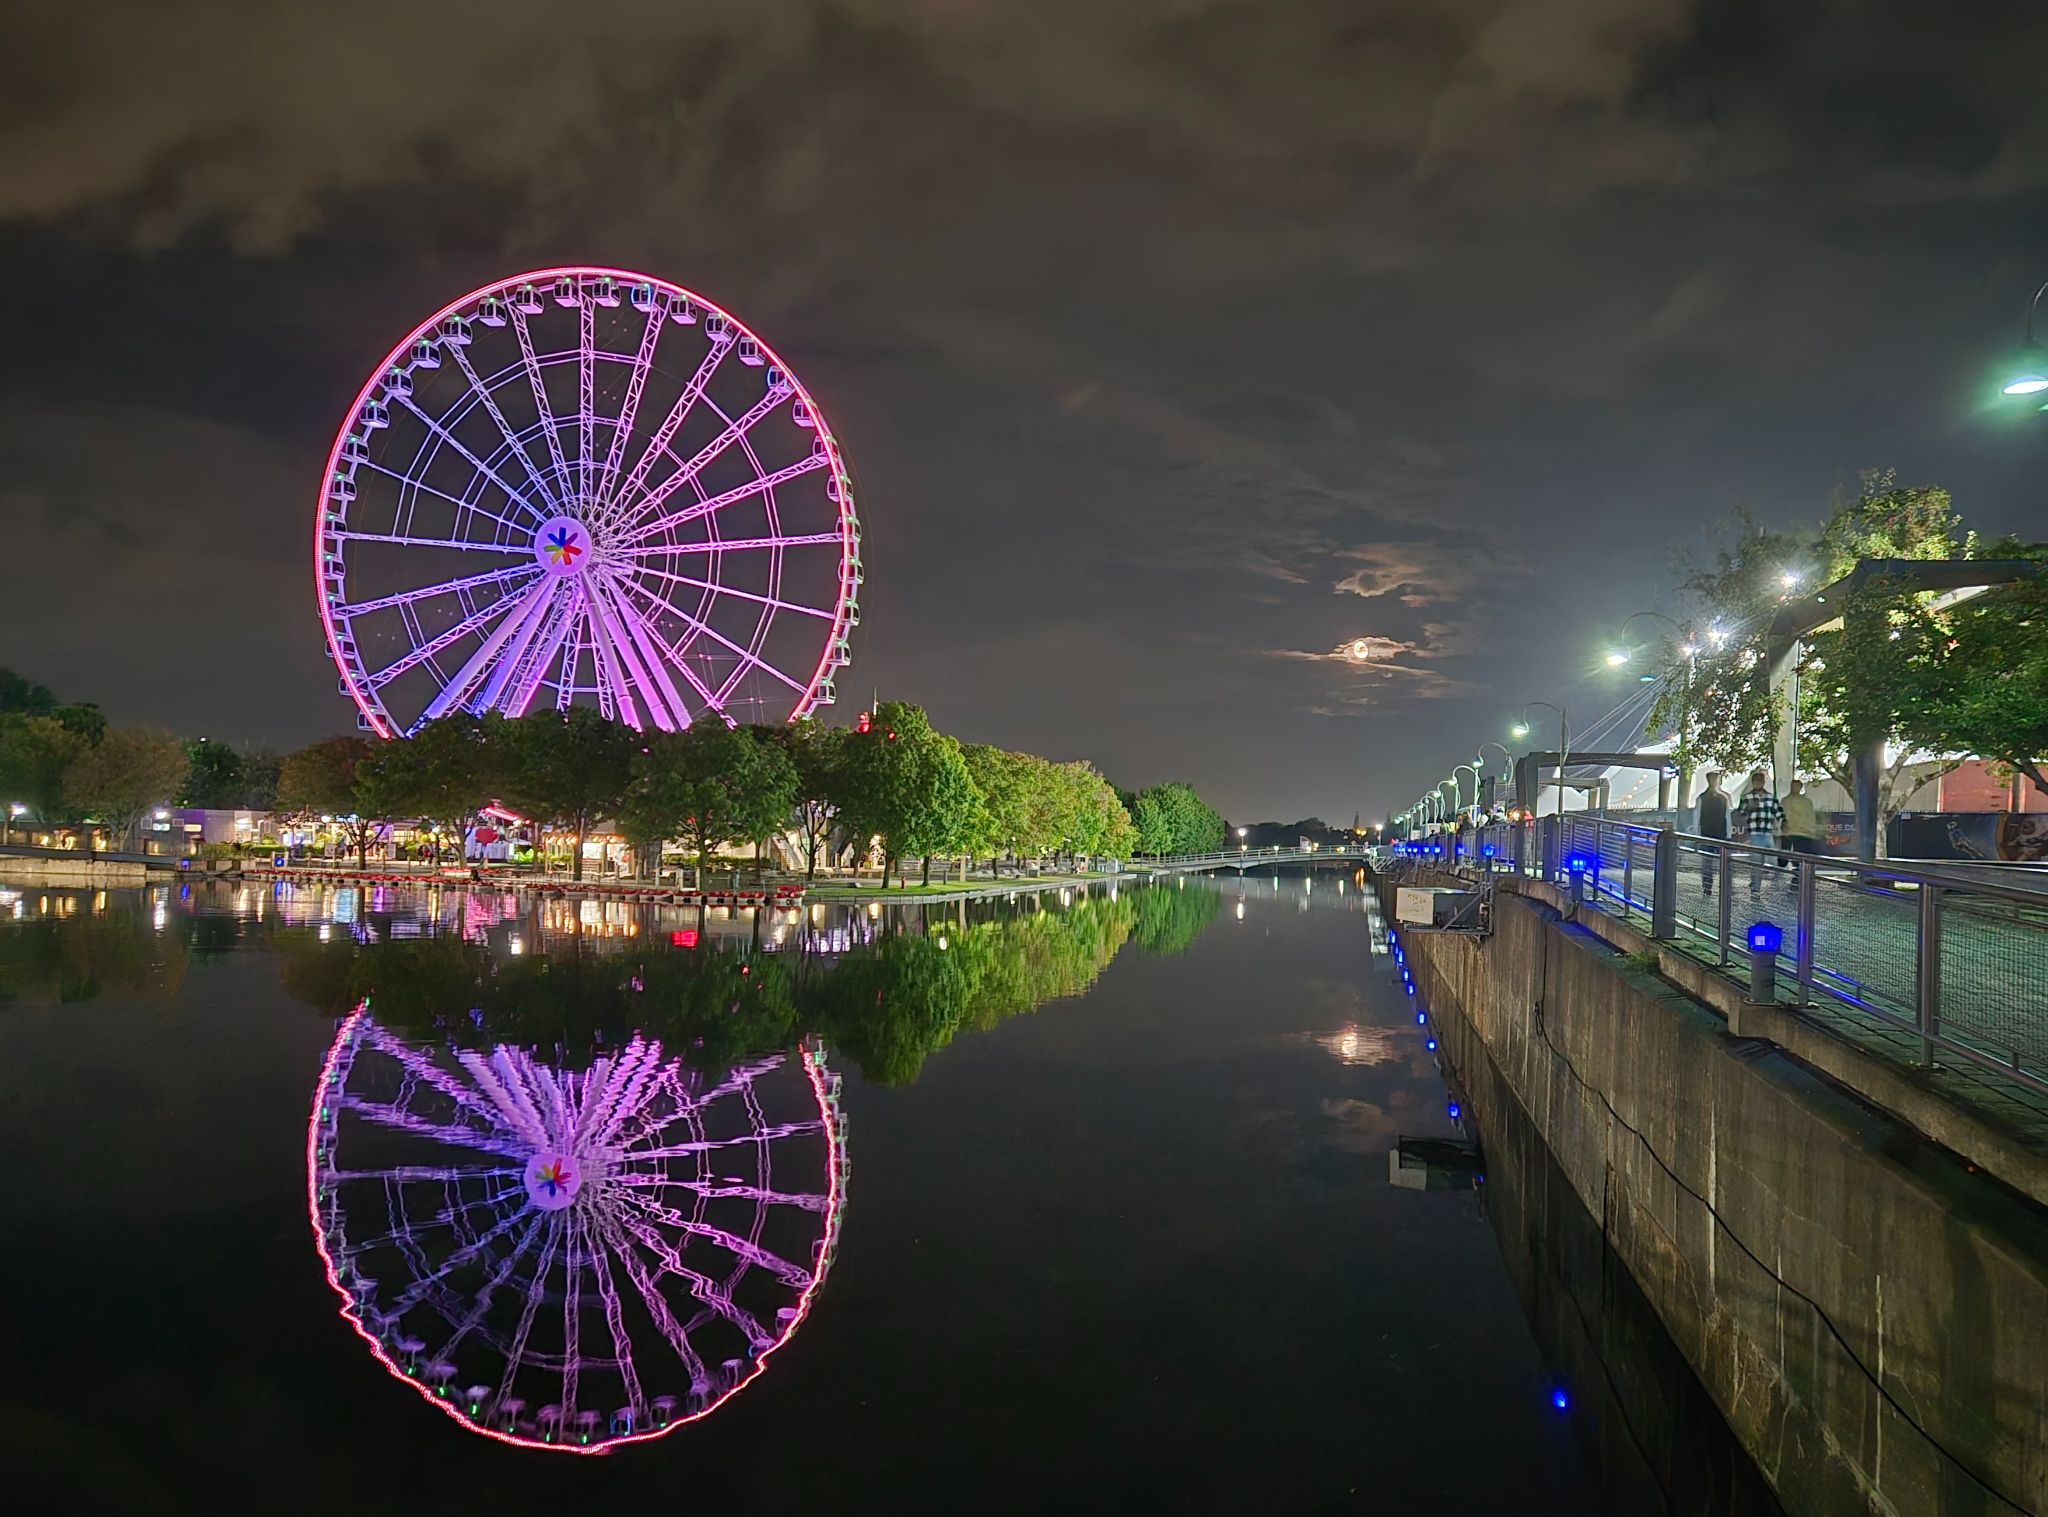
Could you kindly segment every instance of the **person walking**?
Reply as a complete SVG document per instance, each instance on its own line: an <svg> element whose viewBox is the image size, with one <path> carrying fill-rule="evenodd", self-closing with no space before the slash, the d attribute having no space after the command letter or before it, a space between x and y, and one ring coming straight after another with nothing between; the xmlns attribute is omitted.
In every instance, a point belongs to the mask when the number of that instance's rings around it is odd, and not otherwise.
<svg viewBox="0 0 2048 1517"><path fill-rule="evenodd" d="M1745 836L1751 850L1774 850L1785 820L1784 807L1770 789L1764 770L1758 768L1749 776L1749 788L1735 809L1734 821L1736 832ZM1748 887L1753 898L1760 894L1762 863L1757 853L1752 852Z"/></svg>
<svg viewBox="0 0 2048 1517"><path fill-rule="evenodd" d="M1789 783L1788 790L1781 803L1783 816L1780 832L1781 844L1789 853L1819 855L1822 829L1817 809L1809 796L1805 794L1802 781L1795 776ZM1797 887L1797 877L1795 872L1793 888Z"/></svg>
<svg viewBox="0 0 2048 1517"><path fill-rule="evenodd" d="M1706 775L1706 788L1698 799L1697 835L1724 842L1729 836L1729 798L1721 786L1723 775L1719 770ZM1702 890L1711 895L1715 888L1715 864L1718 851L1710 849L1702 852Z"/></svg>

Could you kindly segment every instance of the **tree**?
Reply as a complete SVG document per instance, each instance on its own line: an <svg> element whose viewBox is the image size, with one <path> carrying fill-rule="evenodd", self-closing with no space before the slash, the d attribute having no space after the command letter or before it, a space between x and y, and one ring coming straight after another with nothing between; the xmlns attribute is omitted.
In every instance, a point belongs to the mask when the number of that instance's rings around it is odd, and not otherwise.
<svg viewBox="0 0 2048 1517"><path fill-rule="evenodd" d="M1886 826L1918 787L1961 762L1960 756L1939 760L1930 774L1904 731L1919 700L1918 680L1933 627L1924 619L1937 597L1882 575L1841 597L1841 619L1807 635L1798 667L1796 760L1804 768L1819 770L1854 791L1856 755L1890 747L1890 757L1879 774L1877 852L1883 855ZM1942 560L1964 556L1975 544L1964 537L1948 491L1933 487L1900 487L1891 472L1864 474L1860 495L1837 506L1814 547L1830 584L1866 560Z"/></svg>
<svg viewBox="0 0 2048 1517"><path fill-rule="evenodd" d="M1999 559L2028 559L2042 565L2038 575L1959 601L1937 612L1930 604L1913 607L1904 637L1914 655L1913 689L1900 723L1904 739L1911 745L1940 753L1971 753L2024 776L2039 791L2048 795L2048 543L2024 543L2010 538L1986 549L1983 556Z"/></svg>
<svg viewBox="0 0 2048 1517"><path fill-rule="evenodd" d="M967 767L958 742L945 734L935 734L935 741L925 750L920 803L902 834L902 849L921 857L921 883L929 885L932 856L965 857L988 837L992 826L982 796Z"/></svg>
<svg viewBox="0 0 2048 1517"><path fill-rule="evenodd" d="M694 859L696 885L700 890L712 853L722 845L763 838L787 820L796 795L796 772L786 753L776 744L763 742L751 728L729 728L714 720L701 722L682 732L653 734L633 764L633 778L619 810L631 834L649 838L680 838Z"/></svg>
<svg viewBox="0 0 2048 1517"><path fill-rule="evenodd" d="M456 713L427 723L416 736L378 744L358 770L359 792L371 811L383 817L415 817L427 822L436 836L452 835L459 851L475 813L499 792L506 751L503 717Z"/></svg>
<svg viewBox="0 0 2048 1517"><path fill-rule="evenodd" d="M355 851L359 869L366 869L368 842L375 832L379 818L369 802L360 776L369 758L383 745L369 738L351 735L322 739L283 758L276 787L279 808L305 817L334 816L348 845Z"/></svg>
<svg viewBox="0 0 2048 1517"><path fill-rule="evenodd" d="M47 716L53 713L58 703L53 692L47 687L31 681L9 668L0 667L0 714L34 715Z"/></svg>
<svg viewBox="0 0 2048 1517"><path fill-rule="evenodd" d="M900 859L918 850L954 849L972 834L972 807L978 799L956 742L935 731L922 708L903 702L882 702L873 714L867 729L848 735L843 768L839 811L858 836L881 839L884 859L884 885Z"/></svg>
<svg viewBox="0 0 2048 1517"><path fill-rule="evenodd" d="M6 807L7 827L12 828L12 805L25 805L45 826L54 824L66 817L66 776L89 745L86 740L54 717L44 716L0 715L0 806Z"/></svg>
<svg viewBox="0 0 2048 1517"><path fill-rule="evenodd" d="M1135 831L1135 851L1149 855L1210 853L1222 847L1227 834L1223 818L1186 783L1174 782L1151 787L1137 795L1135 809L1129 808Z"/></svg>
<svg viewBox="0 0 2048 1517"><path fill-rule="evenodd" d="M1652 731L1673 736L1672 760L1690 792L1690 777L1702 767L1744 768L1768 759L1782 710L1763 676L1771 621L1788 594L1784 576L1809 564L1815 552L1808 533L1769 531L1757 525L1747 512L1736 512L1736 546L1720 548L1711 564L1689 559L1682 564L1677 620L1691 628L1689 644L1675 637L1666 642L1665 662L1672 670L1647 718Z"/></svg>
<svg viewBox="0 0 2048 1517"><path fill-rule="evenodd" d="M839 818L837 798L843 783L842 771L846 760L847 730L827 727L814 719L808 718L786 726L762 731L787 755L795 776L794 821L804 849L806 883L815 879L819 856Z"/></svg>
<svg viewBox="0 0 2048 1517"><path fill-rule="evenodd" d="M597 818L615 815L632 779L632 764L643 743L640 735L586 706L573 706L565 711L546 710L503 724L505 760L500 773L500 798L514 809L545 824L567 828L573 836L572 877L580 881L583 873L583 839Z"/></svg>
<svg viewBox="0 0 2048 1517"><path fill-rule="evenodd" d="M242 805L243 769L241 756L228 744L200 737L185 744L190 768L177 797L177 805L205 809L231 809Z"/></svg>
<svg viewBox="0 0 2048 1517"><path fill-rule="evenodd" d="M153 728L110 729L100 743L83 751L65 776L66 798L74 807L107 823L121 843L132 843L141 820L153 809L170 801L190 770L185 744L168 732Z"/></svg>

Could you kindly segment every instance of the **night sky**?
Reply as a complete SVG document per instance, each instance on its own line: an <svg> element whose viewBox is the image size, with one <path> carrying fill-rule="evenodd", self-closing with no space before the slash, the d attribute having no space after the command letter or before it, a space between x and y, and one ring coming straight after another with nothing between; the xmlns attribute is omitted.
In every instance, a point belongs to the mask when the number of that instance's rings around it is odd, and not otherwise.
<svg viewBox="0 0 2048 1517"><path fill-rule="evenodd" d="M1539 698L1590 716L1630 693L1598 660L1624 615L1666 604L1675 554L1708 549L1738 503L1772 524L1813 518L1865 467L1948 486L1979 530L2048 532L2039 492L2048 438L1985 394L2048 262L2048 31L2038 3L1690 4L1677 0L896 0L430 5L362 1L343 7L246 3L45 6L14 13L0 70L0 275L8 292L0 437L0 660L125 721L287 746L354 725L324 651L306 559L326 448L368 370L415 321L482 281L561 261L643 267L722 301L780 347L828 409L858 478L868 582L838 717L880 694L919 702L961 737L1094 761L1122 786L1186 777L1235 818L1396 810ZM1376 640L1365 666L1334 654L1356 637Z"/></svg>

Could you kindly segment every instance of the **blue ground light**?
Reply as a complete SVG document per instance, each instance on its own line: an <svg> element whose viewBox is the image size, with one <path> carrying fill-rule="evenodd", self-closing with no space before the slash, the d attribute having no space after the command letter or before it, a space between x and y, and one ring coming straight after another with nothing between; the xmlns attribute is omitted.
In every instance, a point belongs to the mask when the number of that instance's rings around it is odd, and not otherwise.
<svg viewBox="0 0 2048 1517"><path fill-rule="evenodd" d="M1553 1408L1560 1412L1568 1410L1570 1403L1570 1399L1565 1389L1557 1386L1551 1393L1550 1399Z"/></svg>

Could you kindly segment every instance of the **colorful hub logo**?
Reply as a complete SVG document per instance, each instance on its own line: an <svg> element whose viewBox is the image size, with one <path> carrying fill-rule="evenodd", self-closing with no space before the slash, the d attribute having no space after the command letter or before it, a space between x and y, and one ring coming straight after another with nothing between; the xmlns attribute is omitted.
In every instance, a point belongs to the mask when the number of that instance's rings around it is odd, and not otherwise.
<svg viewBox="0 0 2048 1517"><path fill-rule="evenodd" d="M573 517L560 516L543 523L534 536L534 550L537 561L551 576L566 576L579 572L586 564L590 554L591 542L587 528Z"/></svg>
<svg viewBox="0 0 2048 1517"><path fill-rule="evenodd" d="M525 1184L529 1199L535 1207L545 1211L560 1211L571 1205L580 1187L582 1176L581 1168L572 1155L556 1152L543 1151L532 1156L525 1167Z"/></svg>

